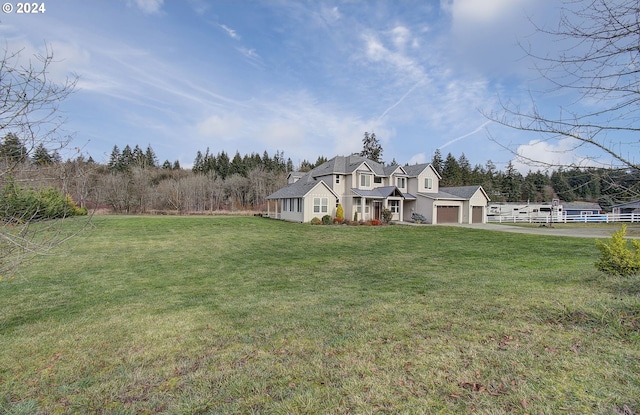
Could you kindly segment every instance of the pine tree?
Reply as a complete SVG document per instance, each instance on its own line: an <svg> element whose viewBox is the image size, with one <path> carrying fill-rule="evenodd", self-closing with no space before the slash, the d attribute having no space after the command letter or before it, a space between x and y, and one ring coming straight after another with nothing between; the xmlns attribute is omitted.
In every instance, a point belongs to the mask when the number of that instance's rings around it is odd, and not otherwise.
<svg viewBox="0 0 640 415"><path fill-rule="evenodd" d="M442 186L460 186L462 183L462 175L459 163L454 156L449 152L443 164L442 179Z"/></svg>
<svg viewBox="0 0 640 415"><path fill-rule="evenodd" d="M34 164L43 166L45 165L49 165L53 163L53 158L41 142L35 149L32 157L32 161Z"/></svg>
<svg viewBox="0 0 640 415"><path fill-rule="evenodd" d="M441 153L439 149L436 149L434 152L431 163L432 167L441 175L443 174L443 168L444 162Z"/></svg>
<svg viewBox="0 0 640 415"><path fill-rule="evenodd" d="M107 165L108 169L112 172L116 172L121 170L120 162L121 158L121 154L119 149L117 145L114 145L114 146L111 153L109 161Z"/></svg>
<svg viewBox="0 0 640 415"><path fill-rule="evenodd" d="M151 167L157 167L158 165L158 160L156 155L150 145L148 145L148 146L145 153L145 160L146 166Z"/></svg>
<svg viewBox="0 0 640 415"><path fill-rule="evenodd" d="M12 133L8 133L5 137L0 147L0 159L8 161L10 163L18 163L24 161L28 158L28 152L26 148L21 141L16 135Z"/></svg>
<svg viewBox="0 0 640 415"><path fill-rule="evenodd" d="M381 163L383 162L381 158L383 150L373 131L370 136L369 133L365 131L363 141L363 149L360 155L376 162Z"/></svg>

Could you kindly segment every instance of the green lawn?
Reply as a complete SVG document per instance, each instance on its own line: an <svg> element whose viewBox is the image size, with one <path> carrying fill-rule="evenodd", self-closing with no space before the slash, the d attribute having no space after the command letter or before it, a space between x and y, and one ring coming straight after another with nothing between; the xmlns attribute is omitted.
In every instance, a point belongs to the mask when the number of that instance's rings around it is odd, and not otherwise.
<svg viewBox="0 0 640 415"><path fill-rule="evenodd" d="M593 240L507 233L439 226L393 226L381 227L311 226L251 217L95 217L94 228L61 247L53 256L42 258L24 267L13 279L0 282L0 413L19 414L156 414L466 414L631 414L640 411L640 285L600 276L593 266L598 251Z"/></svg>

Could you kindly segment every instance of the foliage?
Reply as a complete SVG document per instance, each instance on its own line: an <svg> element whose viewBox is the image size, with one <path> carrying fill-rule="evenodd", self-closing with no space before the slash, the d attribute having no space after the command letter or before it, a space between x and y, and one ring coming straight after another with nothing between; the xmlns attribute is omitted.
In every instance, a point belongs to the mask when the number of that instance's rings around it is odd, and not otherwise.
<svg viewBox="0 0 640 415"><path fill-rule="evenodd" d="M336 224L342 224L344 223L344 219L341 219L337 217L336 217L334 218L333 219L333 223Z"/></svg>
<svg viewBox="0 0 640 415"><path fill-rule="evenodd" d="M336 218L343 222L344 219L344 210L341 204L338 204L337 208L336 209Z"/></svg>
<svg viewBox="0 0 640 415"><path fill-rule="evenodd" d="M0 191L0 219L5 222L18 223L23 223L42 220L62 218L87 214L86 208L81 208L76 205L69 195L63 195L59 190L52 188L47 188L39 190L24 188L17 186L14 181L9 181Z"/></svg>
<svg viewBox="0 0 640 415"><path fill-rule="evenodd" d="M380 220L376 219L372 219L371 221L371 225L374 226L380 226L381 224Z"/></svg>
<svg viewBox="0 0 640 415"><path fill-rule="evenodd" d="M321 220L323 225L328 225L332 223L332 219L331 216L327 214L328 215L324 215Z"/></svg>
<svg viewBox="0 0 640 415"><path fill-rule="evenodd" d="M363 141L363 149L360 154L362 156L382 164L382 155L383 149L377 138L373 132L369 136L369 133L365 131Z"/></svg>
<svg viewBox="0 0 640 415"><path fill-rule="evenodd" d="M596 245L600 251L600 257L595 265L598 270L612 276L629 277L640 274L640 243L637 239L632 241L633 250L629 248L629 242L625 239L626 231L626 224L623 224L620 230L613 233L610 239L606 242L600 241L596 241Z"/></svg>
<svg viewBox="0 0 640 415"><path fill-rule="evenodd" d="M358 221L358 212L356 211L354 211L354 214L353 221L356 222Z"/></svg>
<svg viewBox="0 0 640 415"><path fill-rule="evenodd" d="M426 223L427 221L425 216L419 213L415 212L413 212L411 216L412 220L417 223Z"/></svg>
<svg viewBox="0 0 640 415"><path fill-rule="evenodd" d="M314 225L318 225L322 224L322 220L317 217L313 217L310 221L311 224Z"/></svg>
<svg viewBox="0 0 640 415"><path fill-rule="evenodd" d="M382 214L383 220L387 224L391 222L393 214L390 209L386 208L382 210Z"/></svg>

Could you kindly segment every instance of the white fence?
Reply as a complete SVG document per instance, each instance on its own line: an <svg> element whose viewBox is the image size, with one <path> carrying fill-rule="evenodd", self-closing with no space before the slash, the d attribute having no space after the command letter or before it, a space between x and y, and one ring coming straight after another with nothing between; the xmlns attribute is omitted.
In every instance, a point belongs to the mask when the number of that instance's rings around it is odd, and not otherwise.
<svg viewBox="0 0 640 415"><path fill-rule="evenodd" d="M564 215L542 216L517 215L511 216L487 216L487 222L494 223L602 223L619 222L636 223L640 222L640 214L636 213L631 213L627 214L606 214L584 215Z"/></svg>

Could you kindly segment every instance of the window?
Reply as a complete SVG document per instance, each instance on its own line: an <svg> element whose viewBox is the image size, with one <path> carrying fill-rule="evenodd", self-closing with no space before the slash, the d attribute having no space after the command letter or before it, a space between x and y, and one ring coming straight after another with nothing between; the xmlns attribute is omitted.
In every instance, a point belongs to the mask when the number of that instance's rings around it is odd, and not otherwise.
<svg viewBox="0 0 640 415"><path fill-rule="evenodd" d="M407 180L403 177L398 177L397 180L397 187L401 188L405 188L405 180Z"/></svg>
<svg viewBox="0 0 640 415"><path fill-rule="evenodd" d="M314 198L314 203L313 212L316 213L327 213L328 211L328 198L325 197L321 198L318 197Z"/></svg>
<svg viewBox="0 0 640 415"><path fill-rule="evenodd" d="M389 203L389 209L390 209L392 213L399 213L399 201L397 200L390 200Z"/></svg>
<svg viewBox="0 0 640 415"><path fill-rule="evenodd" d="M297 205L297 212L302 212L303 200L304 199L298 198L297 201L298 202Z"/></svg>
<svg viewBox="0 0 640 415"><path fill-rule="evenodd" d="M340 177L341 176L337 175L335 177L335 183L338 184L340 183Z"/></svg>
<svg viewBox="0 0 640 415"><path fill-rule="evenodd" d="M424 183L425 190L426 189L432 189L433 187L433 179L431 178L425 178Z"/></svg>
<svg viewBox="0 0 640 415"><path fill-rule="evenodd" d="M360 186L363 187L370 187L371 185L371 175L365 174L361 174L360 179Z"/></svg>
<svg viewBox="0 0 640 415"><path fill-rule="evenodd" d="M382 182L382 177L374 177L374 183L377 184L381 184Z"/></svg>

